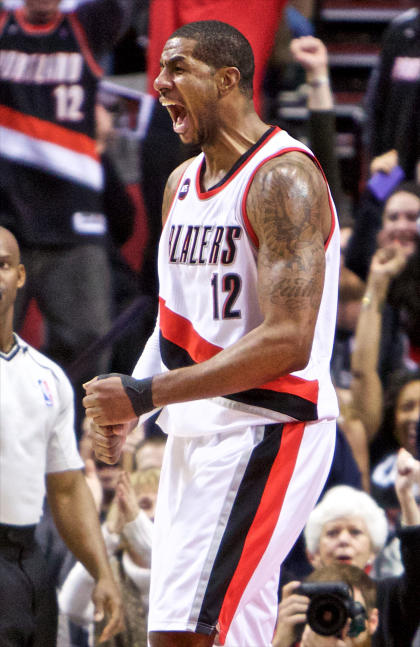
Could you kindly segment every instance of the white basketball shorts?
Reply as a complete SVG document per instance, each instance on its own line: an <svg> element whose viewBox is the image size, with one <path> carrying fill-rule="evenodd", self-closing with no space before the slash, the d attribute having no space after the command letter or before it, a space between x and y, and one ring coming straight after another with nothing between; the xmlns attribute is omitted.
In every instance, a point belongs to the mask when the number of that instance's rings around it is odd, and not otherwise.
<svg viewBox="0 0 420 647"><path fill-rule="evenodd" d="M148 631L188 631L211 634L216 627L219 632L216 643L230 647L265 647L271 644L277 612L277 590L281 564L296 540L318 498L329 472L334 450L336 421L323 421L312 423L288 423L246 428L239 432L197 437L169 436L160 481L154 529L149 620Z"/></svg>

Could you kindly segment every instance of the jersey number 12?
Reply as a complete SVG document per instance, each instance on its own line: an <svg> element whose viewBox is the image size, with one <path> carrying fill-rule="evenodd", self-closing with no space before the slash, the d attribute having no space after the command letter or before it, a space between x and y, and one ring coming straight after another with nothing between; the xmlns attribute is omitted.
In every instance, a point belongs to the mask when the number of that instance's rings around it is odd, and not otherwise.
<svg viewBox="0 0 420 647"><path fill-rule="evenodd" d="M214 273L211 278L211 282L213 297L213 317L215 320L224 319L237 319L241 318L241 313L240 309L233 309L239 295L241 288L241 279L239 275L232 273L226 274L220 277L218 273ZM227 294L221 307L219 305L219 292L227 293Z"/></svg>

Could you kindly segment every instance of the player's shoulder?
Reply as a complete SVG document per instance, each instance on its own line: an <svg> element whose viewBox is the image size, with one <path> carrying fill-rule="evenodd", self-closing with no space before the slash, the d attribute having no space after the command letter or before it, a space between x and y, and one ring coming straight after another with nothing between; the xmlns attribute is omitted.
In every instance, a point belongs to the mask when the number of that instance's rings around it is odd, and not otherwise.
<svg viewBox="0 0 420 647"><path fill-rule="evenodd" d="M186 160L173 170L169 176L167 183L167 187L171 190L175 191L182 177L186 170L191 164L198 157L196 156Z"/></svg>
<svg viewBox="0 0 420 647"><path fill-rule="evenodd" d="M173 170L169 176L166 183L163 201L163 206L162 211L163 221L164 223L166 219L171 205L175 196L177 189L182 178L186 170L197 157L198 156L187 159Z"/></svg>
<svg viewBox="0 0 420 647"><path fill-rule="evenodd" d="M302 147L289 150L282 151L277 155L271 157L261 164L256 171L251 187L251 192L258 192L265 187L265 190L272 189L276 190L281 189L288 190L292 185L294 186L307 184L319 188L323 183L323 176L320 167L312 153L307 149Z"/></svg>
<svg viewBox="0 0 420 647"><path fill-rule="evenodd" d="M315 158L309 149L307 149L302 146L302 148L298 147L281 151L276 154L271 156L260 166L260 170L266 171L273 168L286 169L291 167L300 166L311 168L313 168Z"/></svg>
<svg viewBox="0 0 420 647"><path fill-rule="evenodd" d="M323 241L327 239L331 229L331 220L332 216L327 183L319 165L309 150L301 148L284 151L280 155L272 157L259 167L250 186L246 202L246 210L248 218L258 235L258 231L264 231L267 223L273 220L286 222L288 221L303 227L306 220L305 227L309 226L322 232ZM291 227L289 234L294 231Z"/></svg>

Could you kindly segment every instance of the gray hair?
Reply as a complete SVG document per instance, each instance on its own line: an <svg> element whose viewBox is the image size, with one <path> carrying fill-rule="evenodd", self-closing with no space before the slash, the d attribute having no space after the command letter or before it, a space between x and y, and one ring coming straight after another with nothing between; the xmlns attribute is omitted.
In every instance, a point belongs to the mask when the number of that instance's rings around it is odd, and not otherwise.
<svg viewBox="0 0 420 647"><path fill-rule="evenodd" d="M388 535L388 527L384 510L378 506L372 497L365 492L346 485L339 485L328 490L320 502L314 509L310 515L305 528L304 533L307 548L310 553L314 554L319 547L322 530L325 524L340 518L350 516L362 518L368 530L374 552L378 553L384 546Z"/></svg>

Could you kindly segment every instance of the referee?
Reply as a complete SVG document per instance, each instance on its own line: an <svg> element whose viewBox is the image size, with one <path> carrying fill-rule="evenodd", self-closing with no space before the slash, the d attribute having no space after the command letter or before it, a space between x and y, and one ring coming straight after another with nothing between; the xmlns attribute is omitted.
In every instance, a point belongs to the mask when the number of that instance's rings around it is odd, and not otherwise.
<svg viewBox="0 0 420 647"><path fill-rule="evenodd" d="M57 527L68 547L96 580L93 596L98 621L106 614L109 618L102 636L106 640L122 629L121 601L108 563L95 507L82 471L83 463L77 451L74 430L74 409L72 388L64 373L56 364L27 344L13 332L14 306L18 289L24 285L25 273L16 239L7 229L0 227L0 583L0 646L5 647L54 647L56 643L56 616L52 615L45 622L45 609L56 609L55 592L48 583L43 555L34 538L35 527L41 516L45 492Z"/></svg>

